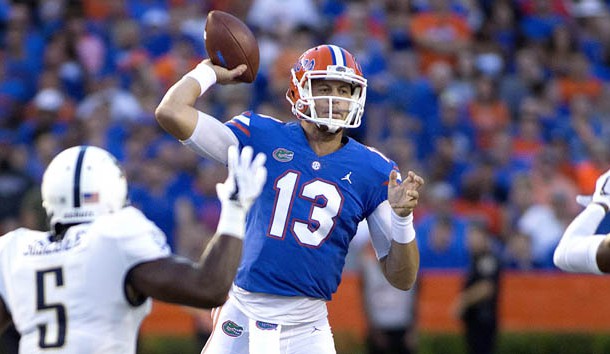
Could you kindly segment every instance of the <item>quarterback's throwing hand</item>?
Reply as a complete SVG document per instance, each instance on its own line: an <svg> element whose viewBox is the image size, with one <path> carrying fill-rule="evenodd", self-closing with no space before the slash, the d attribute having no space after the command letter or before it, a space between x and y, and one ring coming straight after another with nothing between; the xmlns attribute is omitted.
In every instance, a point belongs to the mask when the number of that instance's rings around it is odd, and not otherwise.
<svg viewBox="0 0 610 354"><path fill-rule="evenodd" d="M267 178L267 170L264 165L266 160L266 155L259 152L253 160L253 149L249 146L244 147L240 154L236 146L231 146L228 150L228 176L226 181L216 185L217 194L222 203L232 202L236 203L247 212L256 199L260 194Z"/></svg>
<svg viewBox="0 0 610 354"><path fill-rule="evenodd" d="M388 191L388 200L392 208L397 215L404 217L412 213L418 202L419 196L419 189L424 183L423 178L419 176L412 171L409 171L404 181L400 185L398 182L398 173L395 171L391 171L389 178Z"/></svg>
<svg viewBox="0 0 610 354"><path fill-rule="evenodd" d="M234 84L241 83L237 78L241 75L247 70L247 66L244 64L239 65L233 69L229 69L213 64L210 59L204 59L201 63L210 66L214 70L216 77L216 82L219 84Z"/></svg>

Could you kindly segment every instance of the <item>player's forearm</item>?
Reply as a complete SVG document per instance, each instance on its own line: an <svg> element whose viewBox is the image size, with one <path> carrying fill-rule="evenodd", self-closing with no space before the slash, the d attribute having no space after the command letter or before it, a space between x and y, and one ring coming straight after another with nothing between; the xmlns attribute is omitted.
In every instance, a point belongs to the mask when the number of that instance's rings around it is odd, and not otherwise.
<svg viewBox="0 0 610 354"><path fill-rule="evenodd" d="M198 283L206 292L205 296L223 304L231 286L241 260L242 248L242 239L229 235L224 234L220 235L216 234L202 255L199 265L201 271L198 275Z"/></svg>
<svg viewBox="0 0 610 354"><path fill-rule="evenodd" d="M416 239L406 244L404 244L393 241L387 256L381 260L383 273L392 286L402 290L408 290L412 288L415 283L417 277L417 273L419 269L420 257Z"/></svg>
<svg viewBox="0 0 610 354"><path fill-rule="evenodd" d="M222 208L216 233L202 254L199 264L200 272L198 280L203 287L215 289L211 290L215 298L222 297L226 297L234 278L241 260L243 238L245 233L245 225L246 211L237 201L229 200L223 200Z"/></svg>
<svg viewBox="0 0 610 354"><path fill-rule="evenodd" d="M605 236L599 235L594 235L596 229L606 214L604 209L599 205L592 203L583 210L569 225L563 235L554 253L554 262L557 267L565 271L584 273L598 273L610 270L605 266L610 265L606 258L610 258L610 254L602 242ZM604 267L604 271L600 265Z"/></svg>
<svg viewBox="0 0 610 354"><path fill-rule="evenodd" d="M178 139L183 140L190 138L197 124L198 113L194 106L197 98L204 94L217 80L217 76L214 70L209 66L202 62L189 72L169 89L158 106L155 113L156 118L160 125L168 132Z"/></svg>
<svg viewBox="0 0 610 354"><path fill-rule="evenodd" d="M191 136L196 126L198 113L193 106L200 93L200 87L196 80L189 77L184 77L169 89L156 109L155 114L156 119L160 126L169 133L178 139L185 140Z"/></svg>

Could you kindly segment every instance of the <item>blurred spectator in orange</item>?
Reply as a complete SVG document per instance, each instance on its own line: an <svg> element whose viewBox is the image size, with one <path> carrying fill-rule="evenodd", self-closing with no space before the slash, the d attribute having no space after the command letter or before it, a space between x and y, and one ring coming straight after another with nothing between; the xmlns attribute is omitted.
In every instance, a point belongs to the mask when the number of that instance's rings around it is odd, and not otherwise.
<svg viewBox="0 0 610 354"><path fill-rule="evenodd" d="M155 76L159 79L163 89L167 90L173 83L177 81L185 74L198 64L203 58L196 52L192 39L186 36L181 36L172 40L172 45L170 51L162 55L153 61L153 68Z"/></svg>
<svg viewBox="0 0 610 354"><path fill-rule="evenodd" d="M566 61L569 63L567 75L557 78L556 82L562 102L565 104L569 103L576 95L583 95L593 100L597 99L601 94L603 86L601 81L592 75L590 64L590 62L586 56L581 52L573 52Z"/></svg>
<svg viewBox="0 0 610 354"><path fill-rule="evenodd" d="M492 195L494 186L487 175L486 168L475 165L474 169L463 175L460 193L454 204L454 212L463 217L469 220L478 220L488 225L489 232L496 238L500 238L505 236L501 234L504 229L504 222L501 208L499 204L494 200Z"/></svg>
<svg viewBox="0 0 610 354"><path fill-rule="evenodd" d="M511 122L511 118L506 103L499 98L498 91L498 83L496 79L486 75L479 75L475 82L476 94L474 99L468 106L469 117L475 130L475 143L478 149L486 150L491 146L494 133L503 130L508 129Z"/></svg>
<svg viewBox="0 0 610 354"><path fill-rule="evenodd" d="M530 166L532 165L534 156L536 156L543 148L545 144L543 133L543 127L539 116L535 108L531 103L531 101L524 101L521 107L521 112L516 123L516 128L514 132L512 140L513 140L512 148L514 157L519 160Z"/></svg>
<svg viewBox="0 0 610 354"><path fill-rule="evenodd" d="M558 16L564 17L569 15L569 10L565 1L561 0L517 0L516 3L520 11L525 15L531 15L543 12L542 8L544 9L544 13L549 13Z"/></svg>
<svg viewBox="0 0 610 354"><path fill-rule="evenodd" d="M92 20L101 22L113 17L124 14L125 12L125 4L126 0L107 1L91 0L83 0L83 9L85 17L86 17Z"/></svg>
<svg viewBox="0 0 610 354"><path fill-rule="evenodd" d="M347 3L344 12L336 18L333 31L333 35L338 45L350 48L350 46L346 46L344 37L351 37L355 31L365 32L369 40L377 42L384 42L388 36L386 25L382 19L381 14L373 8L374 2L367 0L355 0Z"/></svg>
<svg viewBox="0 0 610 354"><path fill-rule="evenodd" d="M272 59L271 66L267 68L270 92L269 97L279 96L282 100L284 96L286 88L286 81L291 80L290 73L292 66L298 59L301 54L315 43L316 39L316 31L312 27L301 25L293 28L290 32L283 35L279 38L279 46L275 57Z"/></svg>
<svg viewBox="0 0 610 354"><path fill-rule="evenodd" d="M455 65L457 54L471 44L472 36L472 32L465 18L451 11L450 1L442 0L430 0L429 3L430 10L417 13L413 16L410 24L410 31L417 48L421 55L421 66L422 72L427 73L433 63L439 61L443 61Z"/></svg>
<svg viewBox="0 0 610 354"><path fill-rule="evenodd" d="M595 187L595 183L598 177L606 171L610 165L610 150L606 142L599 140L589 146L589 158L576 163L574 167L575 171L576 181L580 194L589 195L593 194Z"/></svg>
<svg viewBox="0 0 610 354"><path fill-rule="evenodd" d="M135 77L141 74L151 76L155 73L151 69L151 56L144 47L141 40L141 29L135 20L127 19L116 23L111 29L112 43L109 55L112 66L120 76L120 86L126 88L130 86ZM97 78L109 75L105 72L101 72Z"/></svg>

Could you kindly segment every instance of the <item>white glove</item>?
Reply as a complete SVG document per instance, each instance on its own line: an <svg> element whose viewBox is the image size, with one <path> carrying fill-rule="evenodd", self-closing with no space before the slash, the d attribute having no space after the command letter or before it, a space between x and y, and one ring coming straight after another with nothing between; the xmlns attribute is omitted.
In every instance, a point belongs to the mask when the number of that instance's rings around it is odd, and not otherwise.
<svg viewBox="0 0 610 354"><path fill-rule="evenodd" d="M231 146L228 150L228 177L224 183L217 183L216 188L217 194L222 204L222 208L217 230L217 234L224 234L243 239L245 232L245 223L247 213L254 202L261 192L267 177L267 170L264 165L266 160L266 154L260 153L252 160L253 150L250 146L244 147L240 155L236 146Z"/></svg>
<svg viewBox="0 0 610 354"><path fill-rule="evenodd" d="M233 203L237 204L246 214L260 193L266 181L267 171L264 165L266 160L266 155L263 153L258 153L256 157L252 160L253 152L252 147L248 146L244 147L240 155L235 145L228 148L228 177L224 183L217 183L216 188L217 194L224 208L226 204Z"/></svg>
<svg viewBox="0 0 610 354"><path fill-rule="evenodd" d="M599 177L596 182L595 192L593 193L592 200L593 203L597 203L605 206L607 212L610 208L610 170Z"/></svg>

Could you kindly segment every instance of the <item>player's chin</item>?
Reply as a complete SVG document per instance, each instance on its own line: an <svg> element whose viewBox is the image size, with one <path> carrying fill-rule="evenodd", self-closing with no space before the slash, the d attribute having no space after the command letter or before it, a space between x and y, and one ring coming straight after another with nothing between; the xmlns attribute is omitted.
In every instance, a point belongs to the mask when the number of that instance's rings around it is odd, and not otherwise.
<svg viewBox="0 0 610 354"><path fill-rule="evenodd" d="M343 128L342 127L338 128L335 130L331 129L329 126L320 124L318 127L319 131L329 134L331 134L333 135L341 133L343 130Z"/></svg>

